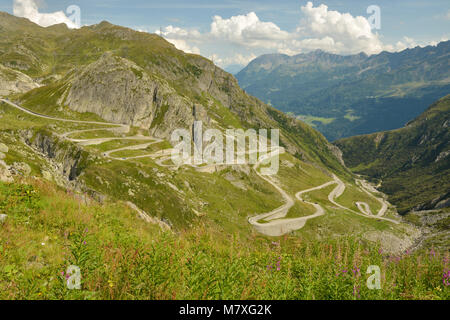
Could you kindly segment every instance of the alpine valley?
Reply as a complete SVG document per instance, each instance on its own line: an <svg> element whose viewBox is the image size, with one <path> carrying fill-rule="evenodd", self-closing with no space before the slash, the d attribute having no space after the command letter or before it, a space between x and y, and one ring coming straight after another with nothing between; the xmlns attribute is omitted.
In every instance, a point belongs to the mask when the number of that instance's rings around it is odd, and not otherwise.
<svg viewBox="0 0 450 320"><path fill-rule="evenodd" d="M405 51L396 55L338 57L321 52L290 58L284 56L262 57L238 75L245 92L234 77L202 56L184 53L159 36L103 22L70 30L63 24L44 27L0 11L0 299L410 299L449 299L449 292L442 277L448 261L448 105L448 97L441 99L404 129L330 142L316 129L337 128L323 130L330 139L401 126L448 92L448 42L435 47ZM279 147L269 147L269 158L279 157L279 171L272 175L262 174L267 163L261 160L254 164L231 164L215 163L174 165L170 156L175 146L171 138L175 129L191 131L200 120L204 128L225 134L227 130L280 129ZM316 128L249 95L246 90L286 111L327 119L331 127L312 122ZM370 290L366 285L366 269L377 264L383 271L382 290ZM77 266L82 274L80 290L68 290L69 266ZM401 115L383 123L372 120L375 108ZM267 83L266 74L279 72L286 92ZM278 94L261 95L263 84ZM347 119L354 127L340 126L338 119ZM402 116L407 105L412 107L406 118ZM409 188L424 188L420 195ZM276 96L286 96L286 102L277 101ZM319 77L327 80L313 85ZM296 74L286 75L286 67ZM253 77L257 86L247 82ZM300 107L297 100L308 101ZM316 113L314 106L324 107Z"/></svg>

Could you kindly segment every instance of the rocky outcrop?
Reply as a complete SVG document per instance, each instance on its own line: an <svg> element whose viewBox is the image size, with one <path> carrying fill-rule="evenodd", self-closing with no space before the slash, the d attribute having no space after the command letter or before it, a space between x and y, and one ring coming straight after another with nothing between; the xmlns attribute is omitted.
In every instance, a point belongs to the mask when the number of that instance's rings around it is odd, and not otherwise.
<svg viewBox="0 0 450 320"><path fill-rule="evenodd" d="M88 159L88 153L84 151L79 147L75 145L60 141L58 137L46 132L39 132L35 133L31 130L22 132L22 137L25 143L42 154L48 159L53 161L56 164L58 173L60 174L70 182L76 180L83 170L83 165Z"/></svg>
<svg viewBox="0 0 450 320"><path fill-rule="evenodd" d="M60 99L59 103L65 105L77 112L93 112L109 122L126 124L150 130L153 135L162 138L169 138L172 131L177 128L190 128L197 117L193 111L194 104L188 99L177 94L167 82L147 72L133 62L116 56L111 53L105 53L99 60L85 67L82 71L77 73L70 79L67 91ZM201 120L208 122L208 116L203 112L199 112ZM201 110L203 106L198 106L195 110Z"/></svg>
<svg viewBox="0 0 450 320"><path fill-rule="evenodd" d="M14 181L11 173L10 168L3 159L6 157L5 153L9 152L9 147L3 143L0 143L0 181L8 183L10 183Z"/></svg>
<svg viewBox="0 0 450 320"><path fill-rule="evenodd" d="M23 93L38 87L40 86L34 82L30 77L18 71L5 67L0 64L0 96L5 96L14 93Z"/></svg>
<svg viewBox="0 0 450 320"><path fill-rule="evenodd" d="M439 154L436 159L435 162L438 162L444 159L448 156L450 155L450 150L446 150L448 151L444 151Z"/></svg>
<svg viewBox="0 0 450 320"><path fill-rule="evenodd" d="M13 177L10 171L10 167L2 160L0 160L0 181L8 183L10 183L14 181Z"/></svg>
<svg viewBox="0 0 450 320"><path fill-rule="evenodd" d="M5 153L7 153L9 151L9 147L3 143L0 143L0 152Z"/></svg>
<svg viewBox="0 0 450 320"><path fill-rule="evenodd" d="M133 210L137 212L139 217L145 221L145 222L157 225L163 230L166 231L170 231L171 229L170 225L163 221L155 217L150 217L147 213L140 209L133 203L129 201L125 203Z"/></svg>
<svg viewBox="0 0 450 320"><path fill-rule="evenodd" d="M6 154L9 150L9 149L5 144L1 143L0 144L0 160L2 160L6 157L5 152Z"/></svg>
<svg viewBox="0 0 450 320"><path fill-rule="evenodd" d="M439 195L430 201L423 203L422 203L418 205L413 208L413 211L417 212L420 211L432 210L441 209L445 208L450 207L450 192L447 192L447 193Z"/></svg>
<svg viewBox="0 0 450 320"><path fill-rule="evenodd" d="M0 181L8 183L10 183L14 182L14 177L20 176L22 177L26 177L30 175L31 173L31 168L27 163L21 162L15 162L11 165L8 165L5 161L1 160L0 161Z"/></svg>
<svg viewBox="0 0 450 320"><path fill-rule="evenodd" d="M415 241L417 241L421 235L420 229L410 226L404 227L406 232L402 236L391 233L384 231L370 231L363 234L363 239L365 239L377 243L379 243L383 251L387 253L396 255L400 254L410 248L414 245Z"/></svg>
<svg viewBox="0 0 450 320"><path fill-rule="evenodd" d="M343 157L343 153L337 146L330 144L327 145L329 149L335 157L344 167L345 165L345 163Z"/></svg>

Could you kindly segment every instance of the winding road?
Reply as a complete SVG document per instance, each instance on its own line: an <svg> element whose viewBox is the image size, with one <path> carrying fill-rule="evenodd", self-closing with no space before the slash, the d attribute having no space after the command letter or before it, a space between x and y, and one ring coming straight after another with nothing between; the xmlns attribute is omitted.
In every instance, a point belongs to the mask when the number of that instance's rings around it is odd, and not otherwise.
<svg viewBox="0 0 450 320"><path fill-rule="evenodd" d="M388 208L388 204L384 199L376 197L368 191L371 186L362 180L358 180L362 190L380 202L382 206L377 215L373 215L368 204L364 202L357 202L356 205L361 212L357 212L338 203L335 201L345 192L346 186L337 176L333 174L333 180L319 186L297 192L295 196L299 201L313 206L316 210L314 214L308 216L296 218L283 219L294 205L294 199L280 187L268 176L264 176L258 172L258 168L265 159L256 163L253 168L259 177L271 184L281 195L285 202L283 205L269 212L250 217L248 221L259 232L268 236L281 236L296 230L303 228L308 220L325 215L325 209L319 204L306 201L302 197L303 194L322 189L334 184L338 185L332 190L328 196L328 200L337 207L364 217L391 222L395 224L400 224L395 220L383 217ZM272 152L281 152L278 149Z"/></svg>
<svg viewBox="0 0 450 320"><path fill-rule="evenodd" d="M257 169L267 160L286 151L281 147L276 147L269 150L267 154L259 159L253 168L257 175L271 185L279 192L285 203L281 206L269 212L250 217L248 221L257 231L268 236L281 236L304 227L308 220L325 215L325 210L321 205L304 200L302 196L307 193L325 188L334 184L338 185L327 195L329 202L339 208L367 218L382 220L398 224L395 220L383 217L387 210L389 204L382 198L377 198L372 193L377 191L364 180L356 180L357 185L366 193L381 203L382 207L377 214L373 215L369 205L364 202L357 202L356 205L360 212L355 211L340 204L335 201L345 192L345 184L333 173L333 180L319 186L297 192L295 196L296 200L315 207L315 213L309 216L287 219L285 218L289 211L295 204L295 200L269 176L261 174ZM0 98L1 101L17 109L34 116L51 120L82 124L104 125L112 128L104 128L77 130L57 135L60 137L84 146L95 145L116 140L149 141L142 144L127 146L103 152L103 156L110 159L123 161L144 158L152 158L160 166L178 169L179 167L173 164L163 163L171 159L172 149L165 149L149 154L120 158L111 156L117 152L131 150L143 150L154 144L161 143L161 139L139 135L124 137L96 138L88 139L71 139L70 135L98 131L111 131L117 133L129 133L130 129L129 125L92 121L86 121L67 119L49 116L32 111L18 105L6 99ZM186 164L199 170L207 171L217 165L197 166L193 164ZM256 151L247 151L251 153Z"/></svg>

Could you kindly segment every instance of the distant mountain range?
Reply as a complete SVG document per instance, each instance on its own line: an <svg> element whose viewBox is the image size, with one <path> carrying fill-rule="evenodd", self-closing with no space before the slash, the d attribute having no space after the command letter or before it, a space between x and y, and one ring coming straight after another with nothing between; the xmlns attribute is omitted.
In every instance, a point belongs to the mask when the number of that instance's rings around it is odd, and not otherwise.
<svg viewBox="0 0 450 320"><path fill-rule="evenodd" d="M234 64L232 65L228 65L228 66L224 68L224 70L234 75L235 75L241 71L244 67L244 66L238 64Z"/></svg>
<svg viewBox="0 0 450 320"><path fill-rule="evenodd" d="M450 92L450 40L434 46L418 47L395 53L383 52L377 55L368 56L363 53L355 55L343 56L328 53L318 50L310 53L293 56L278 54L264 55L254 60L236 76L241 86L249 93L285 112L290 112L297 117L314 126L330 140L362 134L394 129L401 127L424 111L424 107L432 103Z"/></svg>

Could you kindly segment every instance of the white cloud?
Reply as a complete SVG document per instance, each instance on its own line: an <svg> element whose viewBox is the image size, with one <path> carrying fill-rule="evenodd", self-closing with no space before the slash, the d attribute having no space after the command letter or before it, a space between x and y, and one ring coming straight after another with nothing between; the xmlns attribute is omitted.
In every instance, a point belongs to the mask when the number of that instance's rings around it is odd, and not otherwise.
<svg viewBox="0 0 450 320"><path fill-rule="evenodd" d="M385 46L385 50L387 51L394 52L402 51L409 48L409 49L417 47L436 46L441 42L444 42L449 40L449 36L444 36L437 40L425 41L427 42L419 41L419 42L412 38L405 36L399 41L394 45L389 45Z"/></svg>
<svg viewBox="0 0 450 320"><path fill-rule="evenodd" d="M406 36L401 39L403 40L398 41L394 48L387 48L392 50L388 50L391 51L400 51L404 50L408 48L413 48L418 46L417 42L413 39L409 37Z"/></svg>
<svg viewBox="0 0 450 320"><path fill-rule="evenodd" d="M177 39L171 39L167 38L166 40L174 45L175 45L176 48L185 52L188 53L200 54L200 49L197 47L193 46L189 46L185 40Z"/></svg>
<svg viewBox="0 0 450 320"><path fill-rule="evenodd" d="M326 5L321 5L317 7L313 6L312 2L309 2L300 8L305 18L301 20L300 25L297 29L297 38L304 38L297 43L298 48L303 50L322 49L330 52L342 54L349 54L363 52L370 54L378 53L383 50L383 45L379 38L378 34L372 32L370 24L367 18L360 16L354 17L348 13L341 13L337 11L330 11Z"/></svg>
<svg viewBox="0 0 450 320"><path fill-rule="evenodd" d="M215 47L222 52L221 57L216 55L216 63L222 66L233 64L248 64L249 58L254 56L253 52L277 52L292 55L319 49L338 54L353 54L363 52L370 54L378 53L385 48L378 35L372 31L368 19L362 16L354 17L351 14L328 10L326 5L315 6L309 2L301 8L302 17L296 30L289 32L283 30L273 22L261 21L255 12L225 18L214 16L209 31L202 33L197 30L188 30L177 27L171 25L163 29L162 34L167 40L173 43L180 49L192 52L192 46L197 49L204 46ZM244 53L251 50L252 54Z"/></svg>
<svg viewBox="0 0 450 320"><path fill-rule="evenodd" d="M165 38L169 42L173 44L178 49L188 53L200 54L200 50L198 47L189 45L186 40L188 39L193 40L200 38L201 34L196 30L187 30L176 27L170 26L165 27L163 30L156 30L155 33Z"/></svg>
<svg viewBox="0 0 450 320"><path fill-rule="evenodd" d="M39 8L35 0L14 0L13 5L13 12L15 16L22 17L26 18L35 23L43 27L47 27L52 25L64 23L70 28L75 28L80 27L70 20L63 11L60 11L52 13L40 13Z"/></svg>
<svg viewBox="0 0 450 320"><path fill-rule="evenodd" d="M208 31L201 32L196 29L185 29L177 27L171 25L163 29L161 35L178 48L188 52L203 53L214 59L215 63L222 67L234 64L245 65L255 57L262 54L277 52L292 55L313 51L319 49L332 53L345 55L363 52L370 55L384 51L399 51L410 48L432 44L437 44L437 42L426 43L418 43L412 38L404 37L395 44L383 44L380 35L371 28L368 18L361 16L353 16L349 13L343 13L329 9L326 5L322 4L315 7L310 1L300 7L301 14L297 28L291 32L283 30L273 22L267 21L261 21L255 12L224 18L220 16L214 16ZM447 15L450 19L450 10Z"/></svg>
<svg viewBox="0 0 450 320"><path fill-rule="evenodd" d="M248 13L250 14L234 16L228 19L224 19L219 16L214 16L211 26L210 34L213 38L231 42L237 44L252 47L260 47L262 46L271 48L278 46L278 42L286 40L289 38L289 33L280 29L277 25L271 22L261 22L254 12Z"/></svg>
<svg viewBox="0 0 450 320"><path fill-rule="evenodd" d="M176 39L194 39L199 38L202 36L200 32L194 29L192 30L188 30L177 27L175 27L171 25L169 25L162 30L158 30L154 33L161 35L167 38Z"/></svg>
<svg viewBox="0 0 450 320"><path fill-rule="evenodd" d="M446 15L446 19L449 20L450 20L450 11L449 9Z"/></svg>
<svg viewBox="0 0 450 320"><path fill-rule="evenodd" d="M234 16L228 19L214 16L209 36L221 41L229 42L245 47L258 47L268 49L276 49L279 53L294 54L318 49L339 54L353 54L363 52L369 54L378 53L383 50L383 45L377 33L372 32L370 24L367 18L360 16L354 17L348 13L341 13L337 11L330 11L326 5L314 7L311 1L300 8L303 16L297 29L293 32L282 31L275 23L261 21L254 12L244 15Z"/></svg>
<svg viewBox="0 0 450 320"><path fill-rule="evenodd" d="M239 65L243 66L248 64L248 63L258 57L256 55L252 53L248 55L238 54L237 54L223 58L222 58L216 54L212 54L211 56L207 57L215 62L214 63L220 66L224 66L224 67L232 65Z"/></svg>

